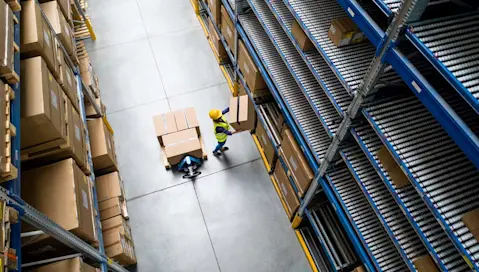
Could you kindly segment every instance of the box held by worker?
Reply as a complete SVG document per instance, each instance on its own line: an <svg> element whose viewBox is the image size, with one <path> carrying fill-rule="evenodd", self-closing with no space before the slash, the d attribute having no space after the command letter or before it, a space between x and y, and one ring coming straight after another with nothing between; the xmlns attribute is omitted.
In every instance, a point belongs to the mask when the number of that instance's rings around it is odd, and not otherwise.
<svg viewBox="0 0 479 272"><path fill-rule="evenodd" d="M133 241L130 227L128 223L124 218L123 216L119 215L102 221L101 223L102 227L102 230L104 234L114 232L118 232L125 237L131 241Z"/></svg>
<svg viewBox="0 0 479 272"><path fill-rule="evenodd" d="M21 192L23 200L45 215L65 229L70 231L79 237L87 241L96 241L94 226L91 215L92 213L91 198L88 179L76 164L74 160L70 158L56 163L22 172L22 185Z"/></svg>
<svg viewBox="0 0 479 272"><path fill-rule="evenodd" d="M17 79L14 81L18 81L18 75L15 74L14 67L14 43L16 47L17 46L14 41L14 24L13 13L9 6L4 1L0 1L0 20L2 23L0 27L0 75L7 77L7 75L13 76L16 75Z"/></svg>
<svg viewBox="0 0 479 272"><path fill-rule="evenodd" d="M209 36L210 40L213 45L216 57L221 61L228 60L228 56L225 48L218 33L215 28L211 20L209 18L208 20L208 26Z"/></svg>
<svg viewBox="0 0 479 272"><path fill-rule="evenodd" d="M221 32L225 39L227 44L231 51L234 56L235 53L235 29L234 24L224 6L221 6Z"/></svg>
<svg viewBox="0 0 479 272"><path fill-rule="evenodd" d="M90 135L91 153L94 169L96 175L100 175L112 172L117 171L117 161L114 143L113 135L107 127L102 118L96 118L87 120L88 130Z"/></svg>
<svg viewBox="0 0 479 272"><path fill-rule="evenodd" d="M244 43L240 39L239 43L238 56L238 65L240 70L244 77L249 90L253 93L256 91L267 89L267 86L258 68L254 62L247 49Z"/></svg>
<svg viewBox="0 0 479 272"><path fill-rule="evenodd" d="M83 261L81 257L74 257L76 258L72 258L52 263L38 267L37 267L32 270L28 270L31 272L67 272L65 271L72 272L97 272L96 268L93 267L89 265L84 262Z"/></svg>
<svg viewBox="0 0 479 272"><path fill-rule="evenodd" d="M269 166L272 169L277 159L277 155L272 141L270 139L264 126L262 122L257 122L256 130L255 131L261 146L263 150Z"/></svg>
<svg viewBox="0 0 479 272"><path fill-rule="evenodd" d="M121 178L118 171L117 171L96 177L97 196L98 202L100 202L116 197L123 197L122 186Z"/></svg>
<svg viewBox="0 0 479 272"><path fill-rule="evenodd" d="M477 208L473 210L466 213L462 218L463 223L464 223L474 237L475 237L476 241L479 241L479 208Z"/></svg>
<svg viewBox="0 0 479 272"><path fill-rule="evenodd" d="M299 207L300 203L296 195L288 177L286 172L281 164L280 160L277 160L274 172L274 176L277 182L277 184L288 209L287 214L291 218Z"/></svg>
<svg viewBox="0 0 479 272"><path fill-rule="evenodd" d="M300 147L297 143L292 133L289 129L285 129L283 136L283 140L281 144L281 149L284 155L284 160L289 169L294 180L297 186L299 192L302 196L307 190L314 177L314 174L307 161Z"/></svg>
<svg viewBox="0 0 479 272"><path fill-rule="evenodd" d="M351 18L347 17L337 18L332 20L331 25L328 32L328 36L333 43L338 47L345 46L351 44L356 44L362 42L364 39L364 35L357 26Z"/></svg>
<svg viewBox="0 0 479 272"><path fill-rule="evenodd" d="M122 265L126 266L131 265L136 263L136 256L133 243L127 239L122 235L118 232L110 232L104 234L103 238L104 240L105 252L108 257L113 259L117 261Z"/></svg>
<svg viewBox="0 0 479 272"><path fill-rule="evenodd" d="M389 178L393 185L398 188L401 188L409 184L408 178L402 169L394 159L391 154L388 150L386 146L383 145L378 151L377 154L379 160L389 176Z"/></svg>
<svg viewBox="0 0 479 272"><path fill-rule="evenodd" d="M229 107L229 122L232 127L236 130L251 130L255 128L256 117L256 113L254 108L254 104L246 94L245 96L231 97Z"/></svg>
<svg viewBox="0 0 479 272"><path fill-rule="evenodd" d="M198 158L202 158L203 154L202 146L196 130L197 129L192 128L185 130L179 131L175 133L163 136L164 150L165 154L170 165L174 165L179 163L187 155L189 155Z"/></svg>
<svg viewBox="0 0 479 272"><path fill-rule="evenodd" d="M21 54L24 58L40 56L44 59L48 67L53 75L58 76L58 72L59 65L56 59L56 51L54 37L45 19L42 17L40 9L35 0L27 0L22 2L20 32L21 40Z"/></svg>
<svg viewBox="0 0 479 272"><path fill-rule="evenodd" d="M127 218L127 214L124 212L126 211L123 206L124 200L122 197L114 197L107 200L103 201L98 204L100 216L101 221L120 215L126 218Z"/></svg>
<svg viewBox="0 0 479 272"><path fill-rule="evenodd" d="M299 47L305 52L309 51L315 48L313 44L300 25L296 20L293 20L292 27L292 34Z"/></svg>
<svg viewBox="0 0 479 272"><path fill-rule="evenodd" d="M36 57L27 59L21 61L21 76L22 80L21 89L21 129L22 131L21 144L22 149L31 147L48 142L56 141L53 145L63 144L67 142L67 135L65 127L65 106L63 92L54 78L48 69L44 60L40 57Z"/></svg>

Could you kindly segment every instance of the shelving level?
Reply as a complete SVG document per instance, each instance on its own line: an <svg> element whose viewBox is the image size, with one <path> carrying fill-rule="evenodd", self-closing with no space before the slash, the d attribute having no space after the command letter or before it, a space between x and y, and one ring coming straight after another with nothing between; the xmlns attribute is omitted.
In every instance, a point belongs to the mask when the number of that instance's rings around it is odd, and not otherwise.
<svg viewBox="0 0 479 272"><path fill-rule="evenodd" d="M418 1L376 0L372 1L336 0L303 1L297 0L270 1L248 0L249 9L241 10L235 27L259 69L316 175L307 193L301 196L301 206L292 222L304 239L306 255L315 269L340 271L341 265L335 250L323 236L314 214L314 207L326 199L333 206L357 255L368 271L395 271L414 270L425 263L444 271L459 271L478 270L479 244L464 222L464 216L479 207L477 194L479 158L478 77L477 62L479 54L476 37L478 21L477 4L470 0L458 6L454 1ZM337 48L328 37L331 20L350 17L369 40L360 43ZM312 50L303 51L291 29L296 21L314 46ZM234 18L236 1L221 1L230 17ZM406 183L400 185L396 180L399 174ZM391 166L401 170L393 174ZM384 249L377 253L377 245Z"/></svg>

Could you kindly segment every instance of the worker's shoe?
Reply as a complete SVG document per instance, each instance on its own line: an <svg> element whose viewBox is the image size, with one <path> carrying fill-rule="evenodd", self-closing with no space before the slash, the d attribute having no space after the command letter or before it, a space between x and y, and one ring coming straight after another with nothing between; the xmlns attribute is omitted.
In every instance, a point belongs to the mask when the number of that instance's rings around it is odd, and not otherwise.
<svg viewBox="0 0 479 272"><path fill-rule="evenodd" d="M218 156L220 156L222 153L219 151L213 151L213 155Z"/></svg>
<svg viewBox="0 0 479 272"><path fill-rule="evenodd" d="M221 149L222 153L224 151L226 151L230 149L227 147L222 147Z"/></svg>

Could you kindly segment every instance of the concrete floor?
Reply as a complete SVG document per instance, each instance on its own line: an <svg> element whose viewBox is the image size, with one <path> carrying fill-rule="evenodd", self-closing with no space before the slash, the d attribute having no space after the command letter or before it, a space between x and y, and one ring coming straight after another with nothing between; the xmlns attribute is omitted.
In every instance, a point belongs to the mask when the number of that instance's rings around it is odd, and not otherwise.
<svg viewBox="0 0 479 272"><path fill-rule="evenodd" d="M269 178L250 135L246 133L236 135L228 140L229 152L221 158L211 156L201 169L203 174L194 182L182 179L180 175L166 170L162 164L160 150L154 131L152 116L185 107L196 107L206 147L210 152L215 146L212 124L208 117L208 111L212 108L223 108L228 105L230 93L191 6L189 0L89 0L89 11L98 41L87 43L94 68L99 75L102 99L107 108L109 121L114 129L120 171L124 180L130 215L130 221L138 259L137 271L146 272L155 271L232 271L311 271Z"/></svg>

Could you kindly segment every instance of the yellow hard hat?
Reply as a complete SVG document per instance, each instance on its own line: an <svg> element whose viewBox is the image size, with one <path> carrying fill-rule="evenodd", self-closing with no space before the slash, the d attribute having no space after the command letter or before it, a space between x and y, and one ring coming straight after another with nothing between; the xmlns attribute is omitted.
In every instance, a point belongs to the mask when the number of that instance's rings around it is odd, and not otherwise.
<svg viewBox="0 0 479 272"><path fill-rule="evenodd" d="M209 116L212 120L216 120L222 117L222 111L218 109L213 109L209 111Z"/></svg>

